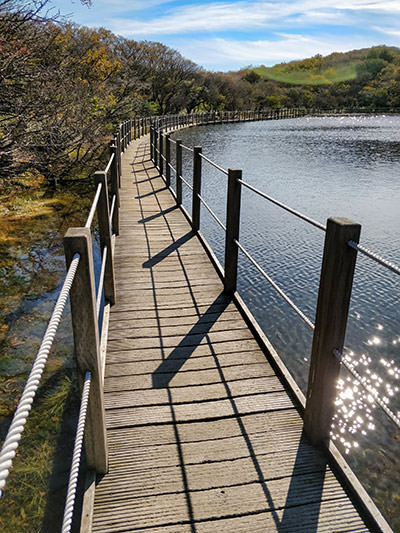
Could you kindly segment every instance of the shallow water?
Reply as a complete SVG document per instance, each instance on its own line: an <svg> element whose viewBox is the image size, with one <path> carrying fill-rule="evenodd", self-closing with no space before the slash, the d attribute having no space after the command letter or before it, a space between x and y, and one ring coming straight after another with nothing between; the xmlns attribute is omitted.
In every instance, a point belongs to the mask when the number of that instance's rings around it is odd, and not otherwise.
<svg viewBox="0 0 400 533"><path fill-rule="evenodd" d="M35 357L65 276L65 264L62 239L69 226L83 226L93 195L93 187L84 182L78 183L60 190L42 189L17 194L6 208L4 197L1 207L0 239L0 440L4 439L12 416ZM71 455L79 402L77 396L72 334L69 307L67 303L48 361L23 438L0 505L0 531L46 532L60 529L69 471L69 459Z"/></svg>
<svg viewBox="0 0 400 533"><path fill-rule="evenodd" d="M400 116L395 116L308 118L200 127L174 133L188 146L201 146L205 155L225 168L241 168L244 181L324 224L330 216L346 217L362 224L361 243L400 266ZM400 345L399 310L400 278L361 255L357 264L346 338L346 347L359 373L364 376L397 415L400 411ZM314 320L324 236L323 232L266 201L247 189L242 191L240 242L310 319ZM352 467L395 529L400 531L400 501L398 493L399 465L397 461L400 433L353 378L344 370L338 385L337 412L332 431L333 437ZM240 253L238 289L256 318L303 390L306 386L312 337L311 331L261 276L244 256ZM202 195L225 224L226 176L203 161ZM223 265L224 234L222 230L202 206L201 229ZM192 170L191 154L184 150L183 175L190 183ZM184 205L191 212L190 191L184 186Z"/></svg>

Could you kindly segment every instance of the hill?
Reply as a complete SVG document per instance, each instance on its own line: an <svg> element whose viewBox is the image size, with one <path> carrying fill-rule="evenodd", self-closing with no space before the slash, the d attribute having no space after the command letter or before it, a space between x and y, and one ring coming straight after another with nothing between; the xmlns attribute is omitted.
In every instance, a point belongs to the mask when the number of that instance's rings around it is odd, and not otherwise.
<svg viewBox="0 0 400 533"><path fill-rule="evenodd" d="M345 53L334 53L324 57L319 55L299 61L294 61L287 63L281 63L271 67L260 66L251 70L261 78L275 81L286 84L307 86L326 85L354 80L368 76L376 77L384 69L390 65L400 64L400 49L393 47L379 46L370 48L352 51Z"/></svg>

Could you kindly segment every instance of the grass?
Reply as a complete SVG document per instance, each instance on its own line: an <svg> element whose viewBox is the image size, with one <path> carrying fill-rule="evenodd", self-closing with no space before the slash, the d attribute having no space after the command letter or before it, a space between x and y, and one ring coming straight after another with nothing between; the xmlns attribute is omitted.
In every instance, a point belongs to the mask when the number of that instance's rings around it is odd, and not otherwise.
<svg viewBox="0 0 400 533"><path fill-rule="evenodd" d="M357 77L357 62L349 62L351 63L340 64L320 70L315 69L311 70L304 70L296 68L295 64L281 64L270 67L262 66L252 69L263 78L273 80L282 83L297 85L312 85L310 86L325 85L352 80Z"/></svg>
<svg viewBox="0 0 400 533"><path fill-rule="evenodd" d="M49 494L49 484L52 474L54 457L58 443L61 425L68 412L76 410L76 405L70 405L69 395L75 388L69 376L63 376L57 383L38 400L28 420L26 428L10 474L1 504L0 531L30 532L37 533L43 530L43 519Z"/></svg>

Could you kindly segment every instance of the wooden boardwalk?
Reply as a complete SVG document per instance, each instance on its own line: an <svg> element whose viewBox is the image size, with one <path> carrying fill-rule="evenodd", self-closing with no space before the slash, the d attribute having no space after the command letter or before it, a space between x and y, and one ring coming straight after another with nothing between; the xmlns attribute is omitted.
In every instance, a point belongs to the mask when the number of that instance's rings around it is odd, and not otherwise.
<svg viewBox="0 0 400 533"><path fill-rule="evenodd" d="M204 250L149 158L148 141L146 137L131 144L124 159L121 194L121 227L115 250L117 304L111 309L104 388L110 463L109 473L99 480L96 488L93 517L93 531L144 531L152 533L287 531L311 533L317 531L369 531L329 467L323 454L309 445L302 432L302 419L235 305L223 295L222 283Z"/></svg>

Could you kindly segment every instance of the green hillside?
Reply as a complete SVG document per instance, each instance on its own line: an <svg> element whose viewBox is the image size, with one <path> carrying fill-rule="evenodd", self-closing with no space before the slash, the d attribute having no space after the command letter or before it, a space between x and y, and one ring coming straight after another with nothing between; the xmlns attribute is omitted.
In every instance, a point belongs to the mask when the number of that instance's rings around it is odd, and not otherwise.
<svg viewBox="0 0 400 533"><path fill-rule="evenodd" d="M330 67L322 70L318 69L308 71L286 67L289 65L277 65L273 67L269 67L261 66L253 70L263 78L270 79L282 83L286 83L296 85L322 85L336 83L356 79L357 77L357 63L351 62L348 64L344 64L334 68Z"/></svg>
<svg viewBox="0 0 400 533"><path fill-rule="evenodd" d="M306 86L328 85L354 80L367 74L377 75L388 64L400 59L400 50L393 47L380 46L367 49L357 50L345 53L334 53L325 57L319 55L299 61L278 64L272 67L260 66L252 70L263 79L272 80L281 83Z"/></svg>

